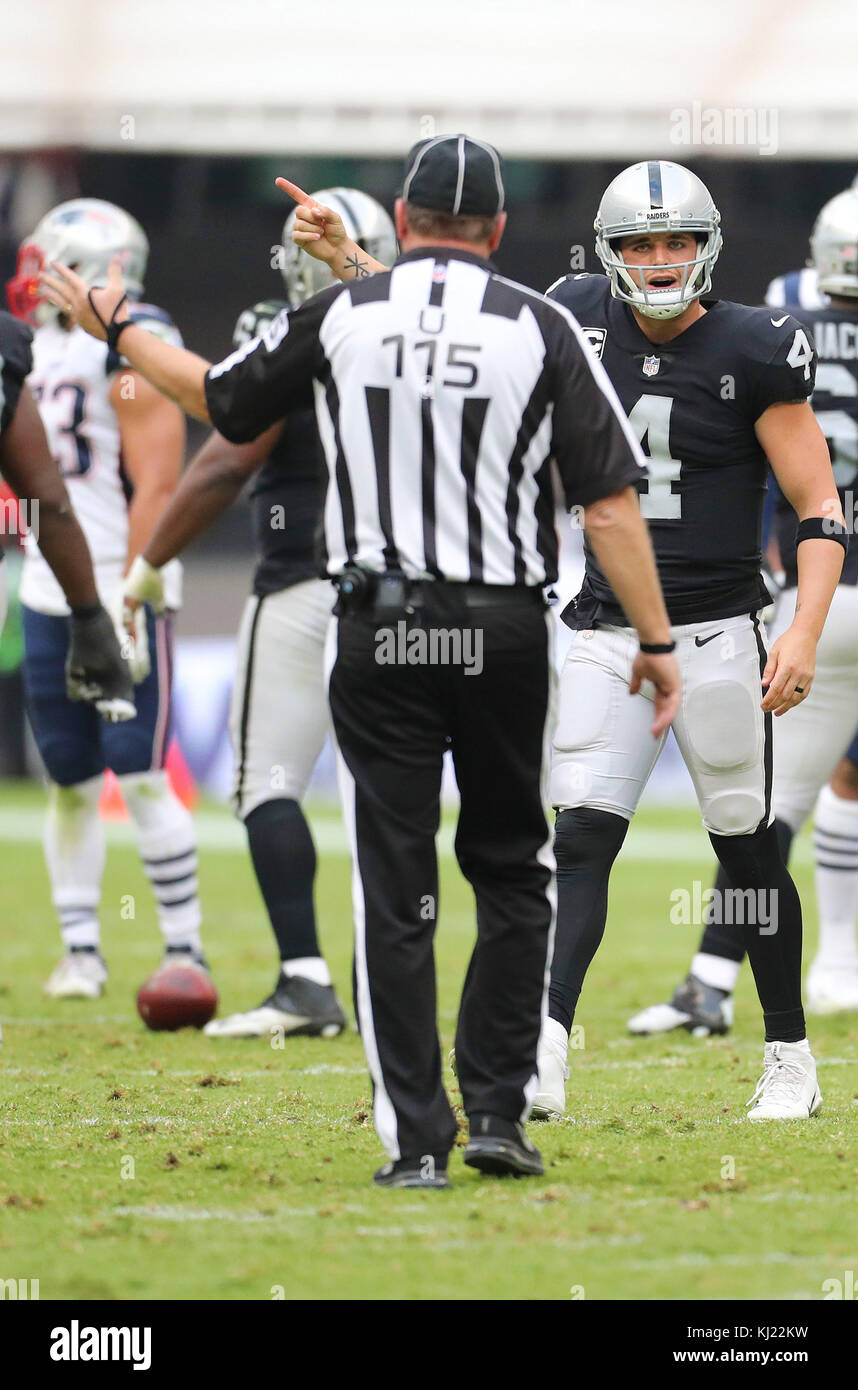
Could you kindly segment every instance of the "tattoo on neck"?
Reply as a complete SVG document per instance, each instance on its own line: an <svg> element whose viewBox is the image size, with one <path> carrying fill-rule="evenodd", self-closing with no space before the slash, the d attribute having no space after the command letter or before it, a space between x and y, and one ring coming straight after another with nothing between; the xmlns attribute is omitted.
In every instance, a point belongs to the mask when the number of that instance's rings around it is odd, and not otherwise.
<svg viewBox="0 0 858 1390"><path fill-rule="evenodd" d="M353 270L355 278L366 278L371 274L367 260L361 260L356 252L354 255L347 257L344 263L345 270Z"/></svg>

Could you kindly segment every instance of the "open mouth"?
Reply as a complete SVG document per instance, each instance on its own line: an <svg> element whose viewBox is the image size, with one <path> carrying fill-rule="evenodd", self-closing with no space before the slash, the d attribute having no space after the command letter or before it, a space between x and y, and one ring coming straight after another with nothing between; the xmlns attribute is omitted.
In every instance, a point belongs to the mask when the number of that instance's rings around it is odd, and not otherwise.
<svg viewBox="0 0 858 1390"><path fill-rule="evenodd" d="M678 287L679 283L679 279L674 273L659 273L648 277L646 282L647 288L654 289L666 289Z"/></svg>

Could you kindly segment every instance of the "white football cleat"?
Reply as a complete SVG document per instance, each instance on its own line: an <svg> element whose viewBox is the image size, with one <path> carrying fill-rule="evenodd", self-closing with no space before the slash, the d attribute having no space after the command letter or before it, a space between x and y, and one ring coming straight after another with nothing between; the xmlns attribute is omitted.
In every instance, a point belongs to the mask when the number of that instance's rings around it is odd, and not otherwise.
<svg viewBox="0 0 858 1390"><path fill-rule="evenodd" d="M566 1106L565 1083L569 1076L567 1063L568 1047L568 1036L563 1025L551 1018L545 1018L537 1055L539 1080L538 1091L533 1103L531 1115L535 1119L547 1119L563 1116Z"/></svg>
<svg viewBox="0 0 858 1390"><path fill-rule="evenodd" d="M801 1043L772 1042L765 1045L764 1070L753 1096L747 1104L752 1107L747 1118L752 1121L795 1119L807 1119L821 1108L822 1096L817 1079L816 1064L806 1040Z"/></svg>
<svg viewBox="0 0 858 1390"><path fill-rule="evenodd" d="M205 1026L204 1032L208 1037L225 1038L274 1037L278 1034L335 1037L345 1029L347 1021L332 985L322 986L301 976L281 977L274 993L256 1009L213 1020Z"/></svg>
<svg viewBox="0 0 858 1390"><path fill-rule="evenodd" d="M858 1011L858 967L854 962L840 966L828 966L817 959L812 964L808 974L806 986L807 1011L816 1015Z"/></svg>
<svg viewBox="0 0 858 1390"><path fill-rule="evenodd" d="M86 949L71 950L57 965L44 986L44 993L53 998L97 998L101 996L108 974L105 962L97 951Z"/></svg>
<svg viewBox="0 0 858 1390"><path fill-rule="evenodd" d="M733 999L728 992L706 984L690 973L677 988L670 1002L650 1006L629 1019L627 1026L630 1033L636 1036L656 1035L683 1028L697 1038L727 1033L733 1024Z"/></svg>

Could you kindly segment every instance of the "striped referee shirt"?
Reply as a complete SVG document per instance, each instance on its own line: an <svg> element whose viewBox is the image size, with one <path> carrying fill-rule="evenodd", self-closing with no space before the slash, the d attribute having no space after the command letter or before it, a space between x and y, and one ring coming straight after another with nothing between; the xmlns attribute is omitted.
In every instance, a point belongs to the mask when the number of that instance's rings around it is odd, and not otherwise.
<svg viewBox="0 0 858 1390"><path fill-rule="evenodd" d="M609 380L572 315L562 307L496 273L489 261L454 247L422 247L402 255L391 270L325 290L294 311L284 310L263 333L208 371L206 382L207 405L213 424L229 441L248 442L291 410L314 403L329 476L324 511L324 573L335 577L349 565L459 582L542 585L557 579L557 549L550 458L556 459L568 506L585 506L639 481L645 462Z"/></svg>

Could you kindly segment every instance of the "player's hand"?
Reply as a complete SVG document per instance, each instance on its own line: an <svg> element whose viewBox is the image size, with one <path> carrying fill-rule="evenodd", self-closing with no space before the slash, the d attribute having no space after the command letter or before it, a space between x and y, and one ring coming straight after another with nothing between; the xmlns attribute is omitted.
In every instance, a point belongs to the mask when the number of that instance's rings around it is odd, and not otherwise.
<svg viewBox="0 0 858 1390"><path fill-rule="evenodd" d="M639 693L643 681L650 681L655 689L654 709L655 715L651 730L652 736L657 739L666 732L678 712L681 695L681 681L678 663L674 654L652 655L638 651L632 669L629 688L631 694Z"/></svg>
<svg viewBox="0 0 858 1390"><path fill-rule="evenodd" d="M332 209L319 203L295 184L279 176L274 183L298 203L297 213L292 235L293 241L314 258L330 263L339 258L341 253L349 253L354 246L338 213Z"/></svg>
<svg viewBox="0 0 858 1390"><path fill-rule="evenodd" d="M95 612L84 616L72 614L70 621L70 637L65 669L68 699L92 704L107 722L119 722L134 718L136 714L131 673L121 653L120 646L112 621L105 609L99 605Z"/></svg>
<svg viewBox="0 0 858 1390"><path fill-rule="evenodd" d="M142 603L127 600L122 582L112 597L108 607L123 657L128 663L134 684L140 684L151 670L145 607Z"/></svg>
<svg viewBox="0 0 858 1390"><path fill-rule="evenodd" d="M42 272L39 278L49 301L72 318L94 338L105 341L107 337L107 327L126 298L119 257L113 257L109 266L107 287L91 289L83 279L72 270L58 262L51 262L51 270Z"/></svg>
<svg viewBox="0 0 858 1390"><path fill-rule="evenodd" d="M762 679L764 694L761 704L762 711L780 716L805 700L810 692L815 672L816 639L806 631L795 628L794 623L772 645Z"/></svg>

